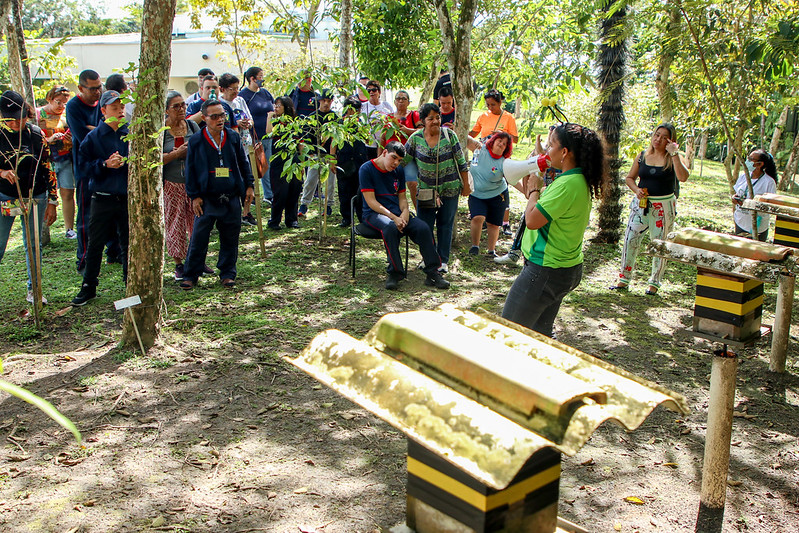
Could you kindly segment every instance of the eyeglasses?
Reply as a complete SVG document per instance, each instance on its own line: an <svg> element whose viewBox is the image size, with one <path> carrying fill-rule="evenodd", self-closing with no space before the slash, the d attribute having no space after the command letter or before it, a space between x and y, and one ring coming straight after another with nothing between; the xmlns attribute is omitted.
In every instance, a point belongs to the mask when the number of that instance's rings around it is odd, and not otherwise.
<svg viewBox="0 0 799 533"><path fill-rule="evenodd" d="M181 102L181 103L169 105L170 109L175 109L175 110L188 108L187 107L187 105L185 102Z"/></svg>
<svg viewBox="0 0 799 533"><path fill-rule="evenodd" d="M370 93L375 92L380 92L380 90L376 88L368 88L367 91L368 92Z"/></svg>
<svg viewBox="0 0 799 533"><path fill-rule="evenodd" d="M86 85L81 85L83 88L93 92L101 92L102 90L102 85L97 86L93 87L85 86Z"/></svg>
<svg viewBox="0 0 799 533"><path fill-rule="evenodd" d="M398 96L399 97L395 97L395 100L408 100L410 99L406 97L402 97Z"/></svg>
<svg viewBox="0 0 799 533"><path fill-rule="evenodd" d="M212 120L217 120L222 119L226 117L226 113L218 113L216 114L206 115L206 118Z"/></svg>

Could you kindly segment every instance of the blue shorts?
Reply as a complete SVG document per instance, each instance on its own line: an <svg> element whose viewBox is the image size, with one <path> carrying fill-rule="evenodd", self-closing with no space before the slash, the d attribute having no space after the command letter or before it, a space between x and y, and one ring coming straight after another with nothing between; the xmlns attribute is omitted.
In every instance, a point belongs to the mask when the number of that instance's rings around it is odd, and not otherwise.
<svg viewBox="0 0 799 533"><path fill-rule="evenodd" d="M484 216L488 224L498 226L502 226L505 211L509 204L508 188L504 192L494 197L486 199L482 199L469 195L468 202L470 213L470 217Z"/></svg>
<svg viewBox="0 0 799 533"><path fill-rule="evenodd" d="M52 167L57 177L58 187L64 189L75 189L76 185L73 167L73 163L71 158L65 158L67 159L52 162Z"/></svg>

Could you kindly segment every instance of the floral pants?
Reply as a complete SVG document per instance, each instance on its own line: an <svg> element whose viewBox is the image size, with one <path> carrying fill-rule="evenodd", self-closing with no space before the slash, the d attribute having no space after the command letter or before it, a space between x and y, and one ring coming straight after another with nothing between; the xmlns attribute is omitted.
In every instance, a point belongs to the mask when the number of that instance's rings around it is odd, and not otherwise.
<svg viewBox="0 0 799 533"><path fill-rule="evenodd" d="M622 267L619 274L620 282L628 285L632 280L635 263L644 234L648 231L651 239L663 239L672 229L676 215L676 197L672 195L657 197L650 197L646 209L640 207L638 198L634 198L630 206L630 216L625 233L622 257ZM655 287L659 287L666 267L666 260L654 256L649 284Z"/></svg>

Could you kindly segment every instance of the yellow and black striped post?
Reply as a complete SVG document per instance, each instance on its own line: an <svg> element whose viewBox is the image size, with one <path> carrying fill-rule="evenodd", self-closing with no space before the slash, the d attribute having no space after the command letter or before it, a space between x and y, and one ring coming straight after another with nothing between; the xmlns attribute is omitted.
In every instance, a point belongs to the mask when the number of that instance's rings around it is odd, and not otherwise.
<svg viewBox="0 0 799 533"><path fill-rule="evenodd" d="M553 448L543 448L531 457L509 485L503 490L492 489L421 445L408 439L407 523L417 533L507 533L521 531L528 533L554 533L557 529L557 506L561 468L561 453Z"/></svg>
<svg viewBox="0 0 799 533"><path fill-rule="evenodd" d="M799 248L799 221L778 215L776 218L775 230L773 242L776 244L795 248Z"/></svg>
<svg viewBox="0 0 799 533"><path fill-rule="evenodd" d="M694 331L738 342L746 342L760 336L763 296L763 282L707 269L698 268L694 318Z"/></svg>

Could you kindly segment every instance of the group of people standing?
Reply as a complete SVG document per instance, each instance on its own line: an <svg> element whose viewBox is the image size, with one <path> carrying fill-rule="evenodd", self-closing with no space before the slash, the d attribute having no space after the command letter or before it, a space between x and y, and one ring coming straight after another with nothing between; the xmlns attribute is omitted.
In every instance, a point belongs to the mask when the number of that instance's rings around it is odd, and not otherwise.
<svg viewBox="0 0 799 533"><path fill-rule="evenodd" d="M232 73L217 77L208 69L199 70L197 92L185 99L177 90L166 94L163 168L166 247L175 264L175 278L183 289L192 290L201 275L216 272L205 263L212 228L218 229L220 246L217 268L222 286L234 288L241 224L255 224L248 207L255 201L254 180L261 179L264 204L272 209L267 228L297 228L316 192L325 197L326 214L331 215L337 183L342 227L359 219L382 234L388 257L386 288L395 290L407 274L397 248L404 233L420 245L427 285L445 289L459 196L468 197L471 243L470 254L478 255L484 227L487 231L487 255L499 262L511 262L520 254L526 259L524 268L510 290L502 315L549 336L562 298L577 286L582 274L582 244L593 198L600 198L608 175L601 142L593 130L566 122L552 127L545 146L537 141L537 152L551 167L543 173L532 173L514 185L528 199L521 226L510 252L500 258L495 250L499 235L508 224L509 187L503 173L503 162L511 157L518 135L514 117L503 108L503 93L492 89L483 96L488 111L480 115L464 144L474 155L468 163L463 146L453 129L456 115L448 76L443 72L434 95L436 101L411 111L408 92L396 91L393 105L381 99L382 87L377 81L362 77L358 91L344 100L342 116L359 115L373 127L370 142L353 141L336 148L323 138L323 148L336 159L324 181L317 169L300 176L282 171L298 157L271 136L277 122L289 117L316 116L321 123L340 119L332 109L334 94L328 91L315 92L308 77L287 96L274 97L263 86L263 70L256 66L245 71L243 83ZM95 297L103 249L108 248L108 261L122 263L123 280L127 273L127 123L133 110L124 97L127 87L121 75L108 76L105 89L95 70L80 72L78 94L71 98L67 87L53 87L46 96L47 104L37 111L30 109L19 94L9 90L0 97L0 112L12 135L4 133L0 150L4 155L0 172L0 260L14 219L14 203L32 198L38 223L53 223L59 194L64 204L65 238L77 240L77 266L84 279L72 305L82 305ZM642 236L661 237L673 227L680 182L686 182L689 173L677 151L674 127L664 123L654 130L649 148L638 155L625 181L634 195L624 241L619 279L612 289L628 289ZM758 149L747 160L756 194L774 190L772 156ZM655 258L646 294L655 294L660 286L665 262ZM749 191L744 177L736 184L733 202L739 204ZM751 231L751 217L735 214L736 231ZM765 237L769 219L763 215L758 221L758 237ZM254 155L256 173L250 163L250 150Z"/></svg>

